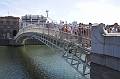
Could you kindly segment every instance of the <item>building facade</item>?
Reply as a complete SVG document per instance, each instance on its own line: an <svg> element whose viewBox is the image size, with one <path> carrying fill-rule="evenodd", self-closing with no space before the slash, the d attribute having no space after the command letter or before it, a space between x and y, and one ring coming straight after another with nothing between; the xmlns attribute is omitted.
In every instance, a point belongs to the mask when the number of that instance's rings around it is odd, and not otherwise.
<svg viewBox="0 0 120 79"><path fill-rule="evenodd" d="M19 30L19 17L7 16L3 17L0 17L0 39L11 39L16 35Z"/></svg>
<svg viewBox="0 0 120 79"><path fill-rule="evenodd" d="M46 23L47 18L41 15L24 15L26 16L22 16L20 20L20 28L22 28L29 25L30 24L41 24Z"/></svg>

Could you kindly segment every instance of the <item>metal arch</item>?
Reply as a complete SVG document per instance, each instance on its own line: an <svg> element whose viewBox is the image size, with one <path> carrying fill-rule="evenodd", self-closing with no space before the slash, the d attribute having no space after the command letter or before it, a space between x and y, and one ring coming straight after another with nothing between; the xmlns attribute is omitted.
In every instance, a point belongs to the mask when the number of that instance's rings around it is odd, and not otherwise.
<svg viewBox="0 0 120 79"><path fill-rule="evenodd" d="M54 48L56 48L63 51L64 52L62 57L68 62L66 63L68 63L78 72L86 78L88 79L89 77L87 76L91 74L89 74L90 72L90 65L87 59L87 55L89 51L85 48L80 45L77 45L73 42L69 42L65 40L62 40L46 34L44 33L45 34L40 33L34 34L35 32L33 31L32 35L31 33L31 38L34 38L42 42L48 46L49 47L53 49ZM25 33L25 32L21 32L23 33L20 33L20 35L24 33ZM27 33L27 30L26 32Z"/></svg>

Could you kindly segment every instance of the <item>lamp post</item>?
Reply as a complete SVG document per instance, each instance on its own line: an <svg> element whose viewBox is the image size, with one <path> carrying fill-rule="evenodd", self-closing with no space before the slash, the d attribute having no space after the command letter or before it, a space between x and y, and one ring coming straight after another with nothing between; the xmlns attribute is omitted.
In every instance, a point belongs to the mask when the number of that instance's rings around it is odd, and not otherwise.
<svg viewBox="0 0 120 79"><path fill-rule="evenodd" d="M49 34L49 20L46 25L46 26L48 29L48 36ZM46 16L47 14L46 18L48 19L48 12L50 11L46 10Z"/></svg>
<svg viewBox="0 0 120 79"><path fill-rule="evenodd" d="M48 19L48 12L50 11L46 10L47 17Z"/></svg>

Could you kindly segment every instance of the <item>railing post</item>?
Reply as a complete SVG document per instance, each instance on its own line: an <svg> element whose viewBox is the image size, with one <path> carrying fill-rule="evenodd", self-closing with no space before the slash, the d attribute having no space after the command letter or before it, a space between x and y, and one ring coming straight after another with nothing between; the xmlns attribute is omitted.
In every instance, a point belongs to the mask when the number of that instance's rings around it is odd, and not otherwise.
<svg viewBox="0 0 120 79"><path fill-rule="evenodd" d="M48 36L49 34L49 25L48 27Z"/></svg>
<svg viewBox="0 0 120 79"><path fill-rule="evenodd" d="M44 23L42 29L43 27L43 35L44 33Z"/></svg>

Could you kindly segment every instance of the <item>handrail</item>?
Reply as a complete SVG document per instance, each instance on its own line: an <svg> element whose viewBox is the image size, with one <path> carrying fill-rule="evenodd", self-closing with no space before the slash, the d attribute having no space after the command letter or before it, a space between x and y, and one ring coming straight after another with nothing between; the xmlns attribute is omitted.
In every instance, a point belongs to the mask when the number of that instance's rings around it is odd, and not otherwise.
<svg viewBox="0 0 120 79"><path fill-rule="evenodd" d="M71 57L72 62L70 64L73 65L75 64L72 63L73 61L74 60L73 56L77 55L78 53L81 55L76 56L76 61L78 61L77 65L76 63L77 67L71 66L73 67L80 73L85 76L86 74L85 70L87 69L85 68L89 68L90 70L89 60L85 57L88 57L88 53L89 55L90 53L89 54L90 50L86 48L90 48L91 40L88 38L73 34L61 31L59 31L55 29L48 28L42 27L35 25L30 25L29 27L25 27L21 29L20 29L18 33L14 39L18 39L17 38L19 39L19 36L25 33L34 32L32 33L37 33L41 34L40 33L42 34L39 36L36 35L30 36L36 38L42 41L43 40L44 40L43 42L44 44L44 41L51 42L52 45L53 45L61 49L63 49L63 51L68 53L68 54L72 54L73 55L72 58ZM52 41L50 40L45 40L47 39L46 35L52 36L59 40L63 40L61 41L60 41L62 45L64 42L68 42L62 46L60 45L58 45L54 43L54 38ZM83 71L78 71L80 70L76 68L80 65L78 64L83 64ZM73 52L71 53L69 51L69 50L73 50L74 48L74 54ZM83 51L85 52L81 52L79 51L81 47L82 50L81 51L85 50ZM64 47L68 47L68 48L66 51ZM72 46L63 46L65 45L69 45L69 44ZM82 39L80 42L79 39L80 39L82 38ZM87 42L88 44L85 43ZM77 46L77 51L76 49ZM50 46L52 47L54 46Z"/></svg>
<svg viewBox="0 0 120 79"><path fill-rule="evenodd" d="M24 33L31 32L33 32L42 33L56 37L60 39L62 39L70 42L74 42L76 44L82 44L82 45L90 47L91 45L91 39L88 37L81 36L70 33L68 33L63 31L59 31L55 29L51 28L47 28L43 26L45 25L42 26L38 25L30 25L26 27L25 27L21 29L20 29L18 33L14 39L17 39L15 38L20 37L18 36Z"/></svg>

